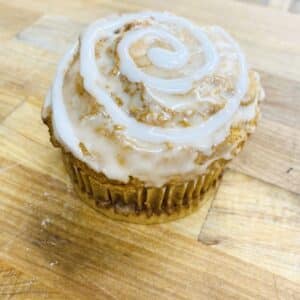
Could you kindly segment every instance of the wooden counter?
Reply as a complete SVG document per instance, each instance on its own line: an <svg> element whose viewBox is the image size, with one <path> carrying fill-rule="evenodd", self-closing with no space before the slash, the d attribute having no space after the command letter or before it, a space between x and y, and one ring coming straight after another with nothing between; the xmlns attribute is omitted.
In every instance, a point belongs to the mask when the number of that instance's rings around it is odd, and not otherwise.
<svg viewBox="0 0 300 300"><path fill-rule="evenodd" d="M0 299L269 299L300 299L300 29L300 16L283 10L235 1L208 1L152 0L96 1L63 0L42 1L26 0L0 1L0 258ZM185 219L163 225L143 226L114 222L98 214L78 200L74 194L61 162L60 153L49 144L47 128L40 121L41 104L52 79L60 56L88 22L114 12L129 12L146 9L169 10L203 24L217 24L223 26L240 42L252 66L261 73L267 97L262 106L263 117L256 132L252 137L242 153L227 169L218 190L211 193L211 198L200 211Z"/></svg>

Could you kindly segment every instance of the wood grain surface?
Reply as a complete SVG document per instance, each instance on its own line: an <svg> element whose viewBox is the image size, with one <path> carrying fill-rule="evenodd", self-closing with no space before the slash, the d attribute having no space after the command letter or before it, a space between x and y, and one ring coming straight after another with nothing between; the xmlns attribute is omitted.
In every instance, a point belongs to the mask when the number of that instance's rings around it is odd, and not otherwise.
<svg viewBox="0 0 300 300"><path fill-rule="evenodd" d="M0 264L0 299L45 299L49 300L56 299L63 299L63 295L45 286L38 281L34 276L30 276L19 271L6 264L1 261Z"/></svg>
<svg viewBox="0 0 300 300"><path fill-rule="evenodd" d="M0 257L0 299L239 299L300 299L300 78L300 16L288 12L293 2L271 1L268 6L250 5L241 1L176 1L130 0L122 1L100 0L81 1L77 0L57 1L14 0L9 2L0 0ZM53 78L59 58L86 25L93 20L111 13L136 11L145 9L168 10L187 17L201 24L217 24L225 27L239 41L246 53L252 66L260 72L267 96L262 106L262 118L258 128L239 157L230 164L219 187L211 193L202 208L190 217L168 224L149 226L126 224L109 220L81 203L74 193L61 161L60 153L50 145L47 129L40 120L40 111L44 96Z"/></svg>

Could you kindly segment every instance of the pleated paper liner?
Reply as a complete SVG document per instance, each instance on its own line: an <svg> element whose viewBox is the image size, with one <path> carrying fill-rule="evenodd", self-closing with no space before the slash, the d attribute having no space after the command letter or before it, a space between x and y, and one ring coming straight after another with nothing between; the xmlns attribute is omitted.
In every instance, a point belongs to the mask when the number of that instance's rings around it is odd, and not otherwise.
<svg viewBox="0 0 300 300"><path fill-rule="evenodd" d="M112 182L102 174L97 174L82 162L77 159L70 153L63 151L63 159L67 170L73 183L75 190L81 199L89 205L104 214L114 219L135 223L148 224L165 222L181 218L195 211L204 201L210 195L210 190L214 187L220 178L226 162L225 160L220 160L213 163L206 174L199 176L194 180L178 183L169 183L160 188L152 187L146 187L140 183L125 184Z"/></svg>

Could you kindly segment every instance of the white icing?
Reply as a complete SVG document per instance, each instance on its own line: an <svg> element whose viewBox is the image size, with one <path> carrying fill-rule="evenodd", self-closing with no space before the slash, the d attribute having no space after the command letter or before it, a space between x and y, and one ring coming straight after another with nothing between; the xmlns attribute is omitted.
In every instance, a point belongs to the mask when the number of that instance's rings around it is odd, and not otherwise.
<svg viewBox="0 0 300 300"><path fill-rule="evenodd" d="M151 76L144 73L137 67L129 54L128 50L131 44L135 41L146 35L150 34L158 37L165 41L169 42L173 47L175 51L169 51L164 49L154 48L149 48L148 55L155 65L159 67L166 68L170 70L182 67L188 62L189 56L188 51L184 45L173 37L168 33L164 31L153 30L149 29L143 29L132 31L126 34L124 38L120 43L118 47L118 52L120 59L120 67L121 73L127 76L130 81L135 82L142 82L148 87L169 93L183 93L187 92L192 88L193 82L200 79L214 70L218 62L218 57L214 47L203 32L198 28L196 32L197 33L197 37L202 44L207 61L203 67L199 69L196 73L183 78L169 79L162 79ZM162 20L165 18L157 18Z"/></svg>
<svg viewBox="0 0 300 300"><path fill-rule="evenodd" d="M44 102L42 110L42 115L41 113L42 119L46 119L49 114L49 110L51 109L51 104L52 94L51 87L48 91L46 96Z"/></svg>
<svg viewBox="0 0 300 300"><path fill-rule="evenodd" d="M174 51L167 50L158 48L150 48L147 54L153 64L160 68L170 69L170 70L183 67L187 62L189 58L189 53L185 46L170 34L165 31L159 31L151 29L141 29L139 30L131 31L127 33L120 43L118 47L118 52L121 62L121 69L122 73L126 75L131 80L136 82L141 81L145 82L147 77L139 74L140 70L136 67L128 51L131 44L147 35L157 37L169 43L173 47Z"/></svg>
<svg viewBox="0 0 300 300"><path fill-rule="evenodd" d="M258 100L257 99L250 104L246 106L241 106L235 115L233 124L237 124L240 122L244 122L252 120L255 116L257 112L257 104Z"/></svg>
<svg viewBox="0 0 300 300"><path fill-rule="evenodd" d="M60 142L73 152L74 156L81 157L81 152L79 146L80 142L77 137L73 130L71 123L64 104L63 97L62 93L65 73L67 72L70 62L73 58L78 50L78 43L75 44L65 55L59 64L54 82L51 91L52 96L51 100L52 110L52 124L55 135Z"/></svg>
<svg viewBox="0 0 300 300"><path fill-rule="evenodd" d="M81 37L80 49L78 43L67 52L59 65L53 86L50 90L45 102L42 116L46 119L50 105L52 109L52 124L56 138L77 157L81 159L97 171L102 172L110 178L127 182L130 176L134 176L150 184L158 186L166 182L172 175L188 173L202 174L210 163L220 157L209 160L200 166L196 166L194 162L197 151L210 155L214 146L224 141L232 125L253 119L257 112L257 99L247 106L240 106L241 100L245 97L248 87L248 70L244 56L237 43L220 27L210 27L209 31L222 37L223 41L219 42L212 41L205 30L182 18L166 13L151 13L131 14L99 20L88 27ZM121 28L126 24L136 20L140 21L147 20L149 24L132 29L125 33L118 45L117 49L120 65L120 72L132 82L143 83L146 92L152 100L167 108L174 110L184 110L201 102L216 103L214 98L193 97L193 94L185 94L194 88L196 96L199 82L207 75L212 75L225 57L225 63L221 70L226 74L231 72L234 63L237 75L233 94L223 96L226 101L224 107L201 123L188 127L180 127L166 128L139 122L116 104L109 93L103 88L103 74L99 72L95 51L96 44L100 39L113 36L115 31ZM75 55L80 50L80 72L83 79L84 87L105 110L111 119L112 123L123 126L123 132L128 141L135 143L135 153L127 158L132 164L125 167L118 165L116 158L117 148L93 134L86 134L86 128L75 126L67 110L63 95L64 77ZM136 64L130 53L130 47L136 42L146 37L161 40L169 45L172 50L150 46L146 53L149 60L155 68L181 75L174 78L165 78L147 73ZM168 26L174 26L188 31L197 42L198 49L189 49L181 39L168 30ZM172 157L180 156L178 163L162 169L159 158L165 150L166 141L170 143L176 148L170 152ZM87 148L97 153L104 151L107 157L105 161L98 159L96 154L91 158L83 155L78 145L83 140ZM203 64L195 70L191 66L194 53L201 53L204 58ZM188 147L193 148L193 155L182 154L182 149ZM158 166L156 178L151 178L151 168ZM221 156L226 159L232 158L229 150ZM231 64L227 63L228 59L233 60ZM146 151L150 157L143 156ZM186 67L185 73L179 72ZM164 24L160 28L157 24Z"/></svg>
<svg viewBox="0 0 300 300"><path fill-rule="evenodd" d="M121 72L128 76L130 81L137 82L143 81L147 87L148 86L171 93L184 92L191 88L192 83L191 80L199 80L205 75L209 74L214 68L217 61L217 55L213 47L203 32L197 27L191 23L178 17L164 13L129 15L105 23L102 20L91 25L82 37L81 48L80 72L84 80L84 85L87 91L95 97L104 107L114 122L123 125L127 135L135 139L149 141L156 143L169 142L177 144L193 146L207 153L215 143L213 136L214 132L223 127L223 140L228 133L228 125L237 109L241 99L245 94L248 82L248 72L244 56L239 47L227 33L222 29L214 26L214 30L220 32L231 43L237 54L240 64L240 77L237 83L235 95L229 98L224 108L205 122L197 126L186 128L174 128L168 129L151 126L137 122L135 119L129 116L122 110L118 106L105 91L103 91L99 85L99 71L97 67L95 53L95 46L98 40L108 35L128 22L136 20L142 20L150 16L159 21L167 21L181 24L196 33L202 43L207 59L205 66L190 78L166 80L154 78L148 75L145 75L133 65L132 59L128 56L128 46L144 32L142 29L139 31L133 31L132 35L126 36L120 43L118 47ZM162 36L168 36L163 33L158 33Z"/></svg>

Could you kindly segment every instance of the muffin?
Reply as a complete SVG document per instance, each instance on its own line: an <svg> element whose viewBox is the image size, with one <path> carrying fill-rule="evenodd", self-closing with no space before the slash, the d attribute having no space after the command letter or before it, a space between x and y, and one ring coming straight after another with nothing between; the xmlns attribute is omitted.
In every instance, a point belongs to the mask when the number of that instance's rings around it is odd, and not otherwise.
<svg viewBox="0 0 300 300"><path fill-rule="evenodd" d="M41 117L49 129L52 144L61 149L64 162L75 189L80 198L104 214L112 218L131 222L148 224L169 221L185 216L200 206L208 192L220 178L227 163L239 153L248 137L255 129L259 115L259 102L265 97L258 73L248 68L243 52L233 38L221 28L216 26L200 27L185 19L166 12L144 12L133 14L116 15L94 22L83 32L74 46L65 54L58 67L57 74L46 98Z"/></svg>

